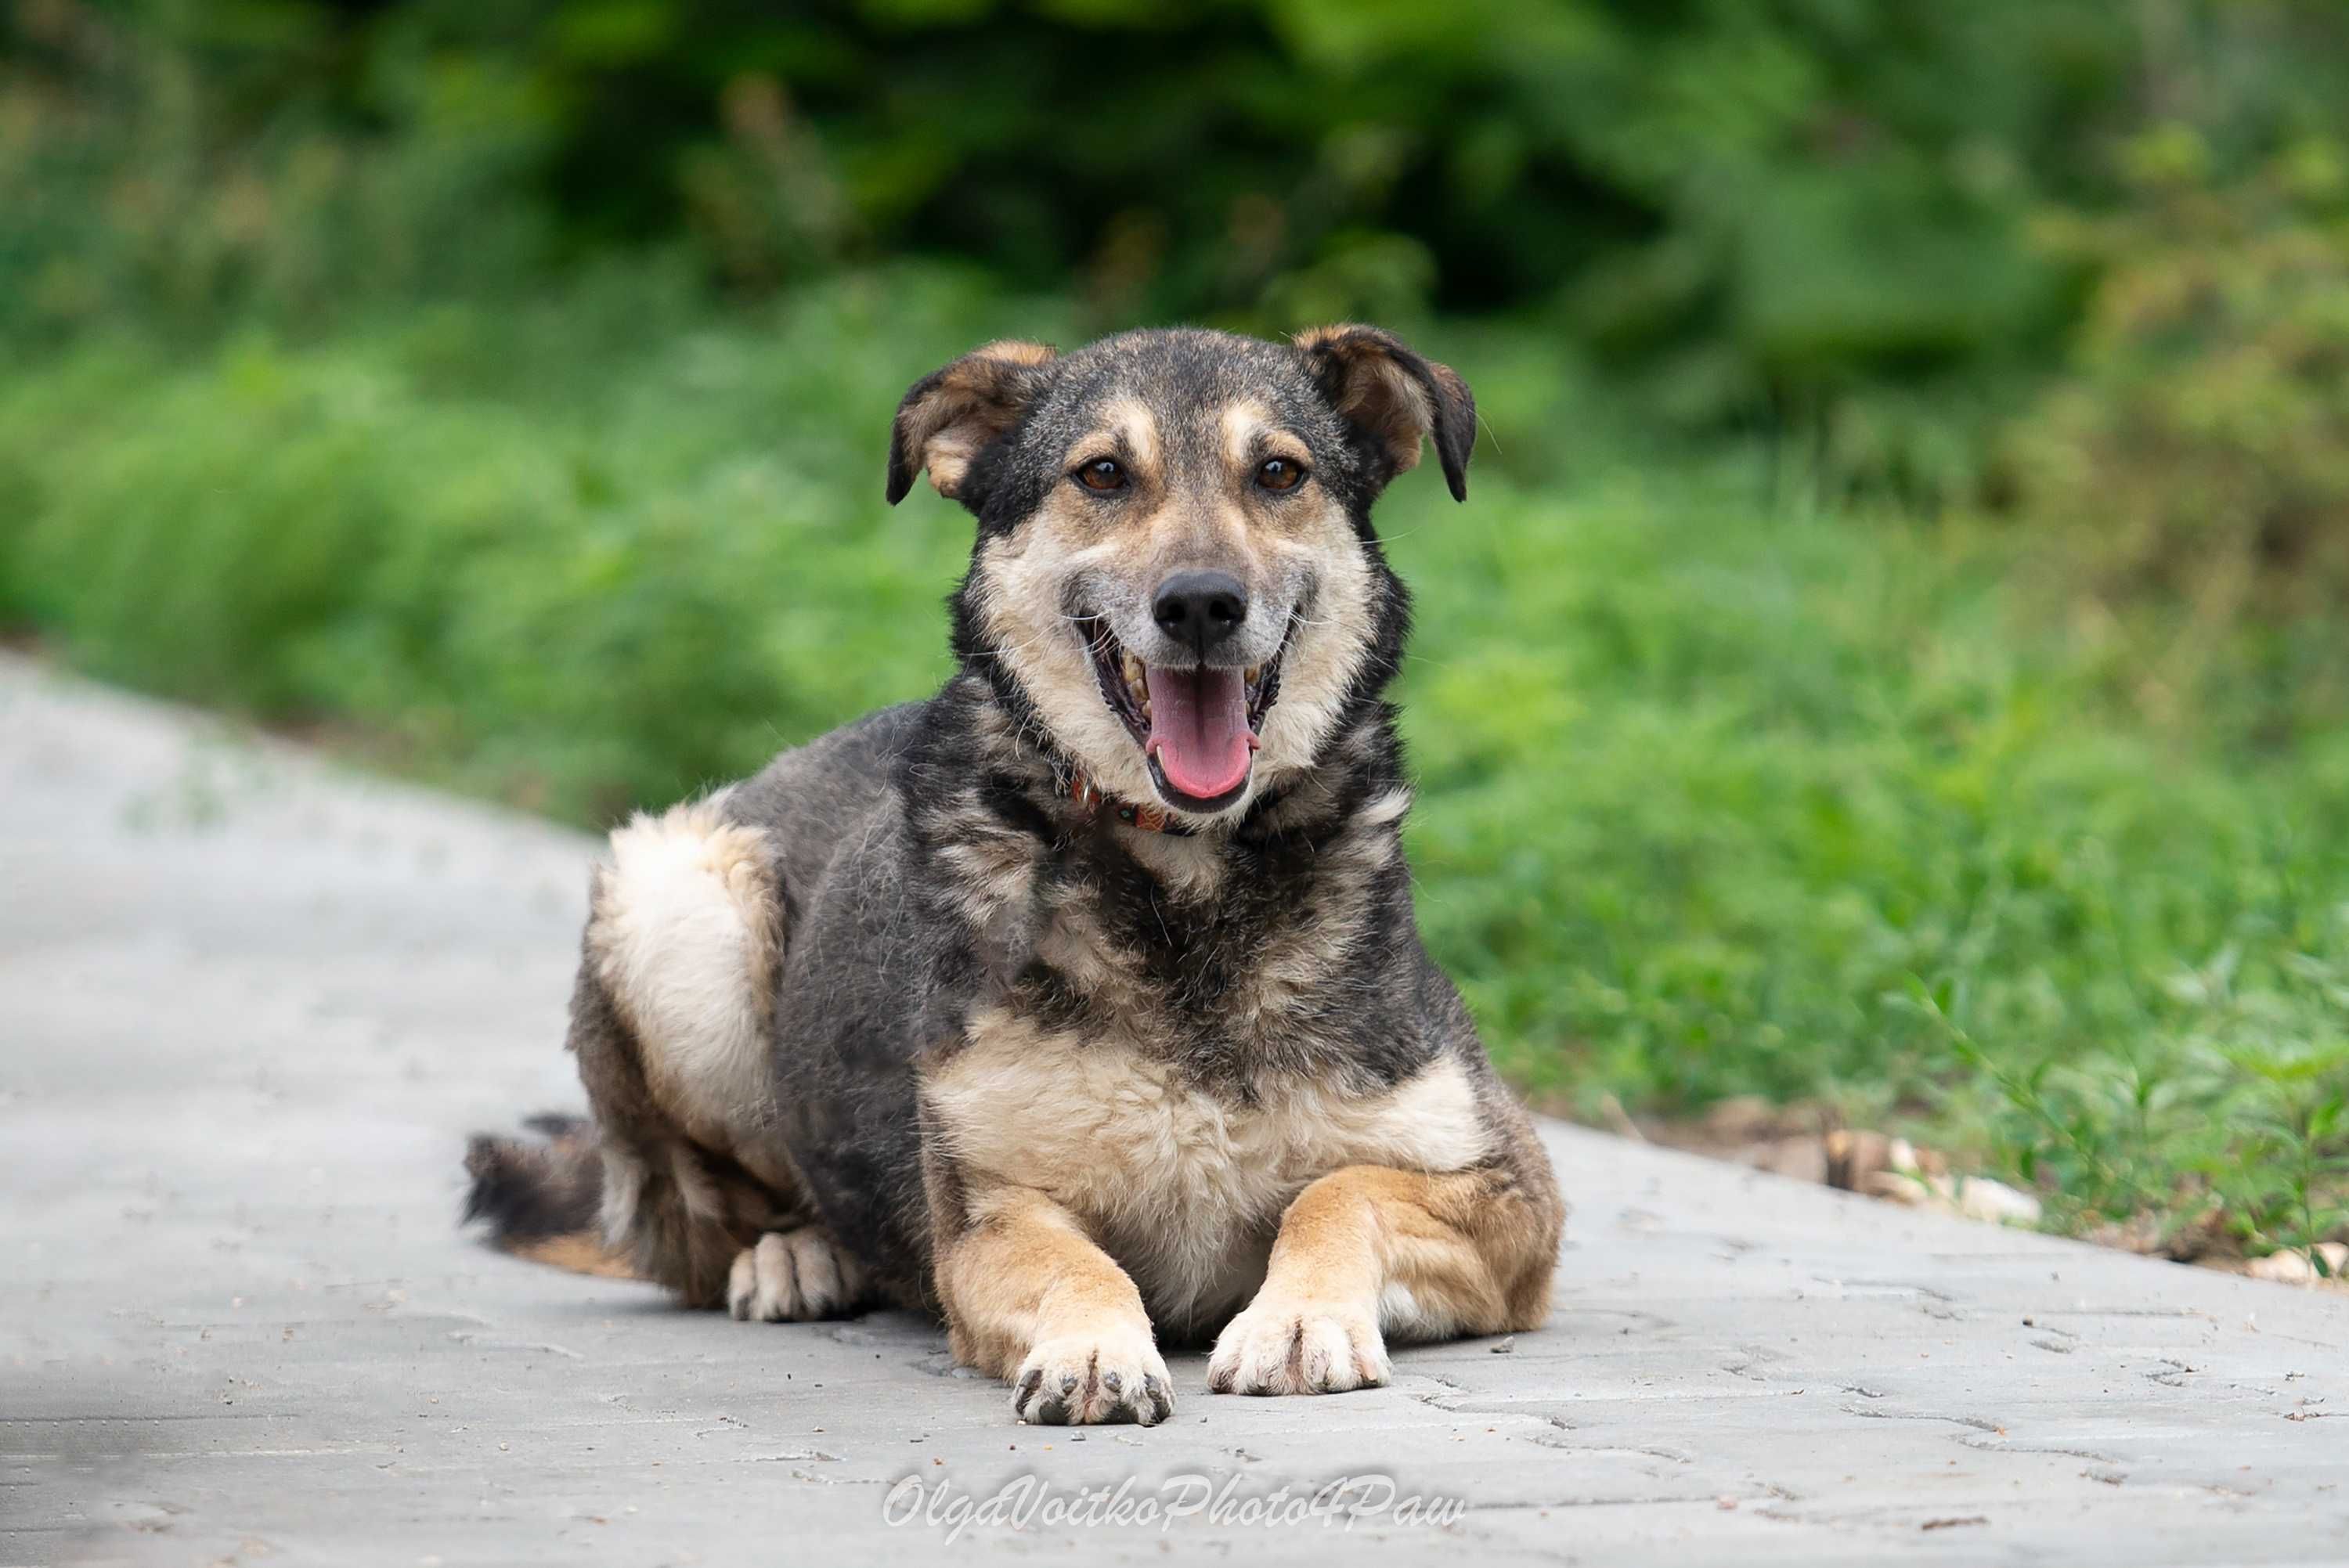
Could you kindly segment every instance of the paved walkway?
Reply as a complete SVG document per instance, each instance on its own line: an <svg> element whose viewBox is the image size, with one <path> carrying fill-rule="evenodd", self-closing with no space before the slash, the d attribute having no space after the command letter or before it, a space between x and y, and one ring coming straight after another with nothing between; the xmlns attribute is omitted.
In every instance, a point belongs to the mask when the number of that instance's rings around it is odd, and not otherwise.
<svg viewBox="0 0 2349 1568"><path fill-rule="evenodd" d="M821 1326L753 1326L668 1310L648 1287L537 1270L478 1249L455 1232L460 1135L527 1109L579 1103L559 1038L589 845L541 824L342 775L170 711L0 663L0 1563L916 1563L941 1554L958 1507L1028 1478L1030 1505L1129 1483L1123 1506L1173 1505L1167 1527L965 1518L959 1553L1093 1563L1200 1553L1239 1562L1430 1561L2239 1563L2349 1561L2349 1301L1936 1218L1557 1125L1547 1134L1576 1210L1550 1326L1535 1336L1399 1353L1394 1387L1317 1400L1209 1398L1200 1358L1177 1359L1178 1415L1157 1430L1018 1429L1003 1391L955 1371L934 1326L894 1315ZM1268 1501L1343 1476L1392 1478L1393 1498L1464 1499L1456 1522L1402 1517L1366 1479L1350 1537L1330 1522L1260 1522Z"/></svg>

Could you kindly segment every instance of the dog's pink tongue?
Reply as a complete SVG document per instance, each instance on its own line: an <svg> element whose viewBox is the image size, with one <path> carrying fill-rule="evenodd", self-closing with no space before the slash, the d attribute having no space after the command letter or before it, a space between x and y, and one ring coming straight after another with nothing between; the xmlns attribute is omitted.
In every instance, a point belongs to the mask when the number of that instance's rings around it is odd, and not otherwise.
<svg viewBox="0 0 2349 1568"><path fill-rule="evenodd" d="M1146 750L1157 758L1167 781L1183 793L1202 799L1215 799L1238 788L1247 776L1254 740L1247 721L1246 693L1241 671L1234 669L1169 669L1152 665L1145 673L1152 707L1152 726Z"/></svg>

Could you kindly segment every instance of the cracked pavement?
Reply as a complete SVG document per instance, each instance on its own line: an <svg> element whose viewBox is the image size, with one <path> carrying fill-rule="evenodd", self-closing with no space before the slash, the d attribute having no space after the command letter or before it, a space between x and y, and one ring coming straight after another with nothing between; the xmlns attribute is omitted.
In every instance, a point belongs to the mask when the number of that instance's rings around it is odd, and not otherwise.
<svg viewBox="0 0 2349 1568"><path fill-rule="evenodd" d="M1572 1563L2317 1563L2349 1558L2349 1297L2202 1272L1881 1204L1557 1124L1545 1130L1574 1208L1550 1324L1535 1335L1397 1351L1392 1387L1312 1400L1207 1396L1201 1356L1173 1357L1179 1408L1163 1429L1020 1429L1004 1390L953 1368L934 1325L895 1314L818 1326L747 1325L672 1310L647 1285L557 1274L483 1252L455 1231L461 1135L581 1098L559 1043L590 843L543 823L360 778L187 715L8 662L0 671L0 985L8 1019L0 1103L0 1563L928 1562L947 1551L956 1507L1023 1480L1066 1502L1117 1488L1192 1510L1152 1525L965 1517L957 1553L1114 1563L1197 1553L1256 1562L1481 1560ZM1376 1511L1372 1482L1348 1495L1360 1514L1267 1524L1245 1505L1344 1477L1392 1477L1397 1496L1464 1501L1448 1523Z"/></svg>

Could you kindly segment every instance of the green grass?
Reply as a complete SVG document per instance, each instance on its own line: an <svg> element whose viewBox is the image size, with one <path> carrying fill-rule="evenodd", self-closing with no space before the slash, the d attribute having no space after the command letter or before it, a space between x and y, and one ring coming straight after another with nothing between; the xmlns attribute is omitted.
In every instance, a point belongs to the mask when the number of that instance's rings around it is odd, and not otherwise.
<svg viewBox="0 0 2349 1568"><path fill-rule="evenodd" d="M2253 1252L2341 1233L2349 1116L2349 741L2249 749L2247 724L2150 730L2114 699L2110 657L2044 609L2023 540L1786 505L1747 458L1639 455L1573 373L1535 345L1464 328L1428 334L1476 383L1492 430L1464 509L1423 473L1400 483L1381 520L1421 608L1404 692L1423 797L1412 833L1423 923L1512 1078L1552 1104L1683 1112L1731 1093L1822 1099L2039 1189L2062 1229L2145 1214L2171 1228L2220 1222ZM617 277L502 315L449 308L306 346L252 336L189 361L124 341L83 343L0 386L0 612L68 662L123 682L317 729L381 765L592 824L753 768L773 748L934 685L946 668L941 601L967 552L968 518L925 492L892 511L879 496L885 420L907 381L976 340L1009 330L1068 335L1054 313L947 275L906 271L845 281L757 316L713 316L684 287Z"/></svg>

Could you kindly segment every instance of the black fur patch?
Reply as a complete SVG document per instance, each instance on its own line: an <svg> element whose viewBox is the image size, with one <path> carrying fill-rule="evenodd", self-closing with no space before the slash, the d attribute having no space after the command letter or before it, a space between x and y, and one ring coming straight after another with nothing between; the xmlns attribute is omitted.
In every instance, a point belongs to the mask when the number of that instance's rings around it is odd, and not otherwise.
<svg viewBox="0 0 2349 1568"><path fill-rule="evenodd" d="M471 1137L464 1162L471 1181L462 1214L462 1222L488 1222L492 1243L508 1247L595 1230L601 1197L601 1163L593 1125L584 1118L549 1112L526 1119L524 1129L540 1136L535 1140L483 1133Z"/></svg>

